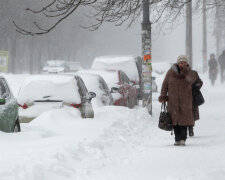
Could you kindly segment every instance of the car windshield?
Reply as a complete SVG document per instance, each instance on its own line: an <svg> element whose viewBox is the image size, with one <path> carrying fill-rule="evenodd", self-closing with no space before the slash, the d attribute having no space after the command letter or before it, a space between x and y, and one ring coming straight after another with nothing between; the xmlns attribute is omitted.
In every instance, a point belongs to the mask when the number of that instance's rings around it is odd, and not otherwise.
<svg viewBox="0 0 225 180"><path fill-rule="evenodd" d="M118 71L96 71L96 73L100 75L106 82L110 89L119 83Z"/></svg>

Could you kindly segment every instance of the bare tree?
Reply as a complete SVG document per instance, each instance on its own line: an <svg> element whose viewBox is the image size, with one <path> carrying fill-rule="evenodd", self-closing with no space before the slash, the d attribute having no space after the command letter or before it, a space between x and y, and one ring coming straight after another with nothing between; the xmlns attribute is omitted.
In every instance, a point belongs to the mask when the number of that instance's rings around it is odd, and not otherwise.
<svg viewBox="0 0 225 180"><path fill-rule="evenodd" d="M84 10L86 16L93 19L92 23L88 25L81 25L90 30L95 30L99 28L104 22L109 22L113 23L118 26L128 21L128 27L132 25L138 18L142 12L142 6L143 0L98 0L53 0L37 10L29 8L25 10L32 13L43 16L54 21L50 26L43 26L35 20L33 23L34 29L30 30L20 27L15 21L14 24L16 27L18 32L28 35L38 35L45 34L53 30L58 24L64 20L73 13L76 13L78 9ZM162 19L161 25L163 25L167 22L172 22L179 17L180 13L181 15L186 3L192 1L190 0L148 0L151 7L151 22L156 23ZM198 3L201 0L197 0Z"/></svg>

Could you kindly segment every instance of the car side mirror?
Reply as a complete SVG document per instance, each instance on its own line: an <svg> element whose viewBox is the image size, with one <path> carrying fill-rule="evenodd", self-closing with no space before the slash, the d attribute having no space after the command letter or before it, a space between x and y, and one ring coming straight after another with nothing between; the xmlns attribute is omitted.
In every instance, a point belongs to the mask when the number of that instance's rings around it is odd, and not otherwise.
<svg viewBox="0 0 225 180"><path fill-rule="evenodd" d="M119 88L115 87L112 87L110 92L112 93L116 93L119 92Z"/></svg>
<svg viewBox="0 0 225 180"><path fill-rule="evenodd" d="M94 92L89 92L89 94L88 92L89 96L90 101L91 99L96 97L96 93Z"/></svg>
<svg viewBox="0 0 225 180"><path fill-rule="evenodd" d="M0 99L0 105L4 105L6 102L6 100L4 99Z"/></svg>

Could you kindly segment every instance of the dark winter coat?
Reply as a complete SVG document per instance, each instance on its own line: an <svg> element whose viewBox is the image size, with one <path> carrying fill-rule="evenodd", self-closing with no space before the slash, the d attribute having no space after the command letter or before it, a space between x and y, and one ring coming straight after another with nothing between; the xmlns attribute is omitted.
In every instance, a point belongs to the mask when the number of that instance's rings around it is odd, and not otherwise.
<svg viewBox="0 0 225 180"><path fill-rule="evenodd" d="M199 89L200 90L203 84L203 83L198 74L196 71L192 71L195 73L196 79L194 83L192 84L192 88L194 85L194 87ZM193 114L195 122L197 120L199 120L199 109L197 104L196 106L193 102Z"/></svg>
<svg viewBox="0 0 225 180"><path fill-rule="evenodd" d="M180 69L177 64L174 64L167 73L164 80L162 85L161 94L159 98L159 100L163 97L167 97L168 95L168 108L170 115L171 113L172 121L173 125L186 126L193 126L195 121L194 122L193 108L192 89L192 85L194 81L195 83L196 77L196 73L193 71L189 69L188 71L184 72L180 71Z"/></svg>
<svg viewBox="0 0 225 180"><path fill-rule="evenodd" d="M225 69L225 52L224 52L219 56L218 61L220 65L221 69Z"/></svg>
<svg viewBox="0 0 225 180"><path fill-rule="evenodd" d="M218 67L216 59L210 59L208 63L209 68L209 72L210 71L214 69L218 69L216 68Z"/></svg>
<svg viewBox="0 0 225 180"><path fill-rule="evenodd" d="M210 59L208 63L209 69L209 79L216 79L218 71L218 67L217 69L218 65L216 59Z"/></svg>

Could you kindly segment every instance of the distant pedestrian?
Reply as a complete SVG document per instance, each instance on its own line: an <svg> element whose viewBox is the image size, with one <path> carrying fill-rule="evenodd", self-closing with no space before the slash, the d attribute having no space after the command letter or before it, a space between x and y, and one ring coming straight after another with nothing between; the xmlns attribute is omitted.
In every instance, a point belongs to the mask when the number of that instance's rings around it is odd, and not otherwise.
<svg viewBox="0 0 225 180"><path fill-rule="evenodd" d="M215 57L215 54L211 53L213 54L210 54L210 59L208 63L209 71L209 78L211 82L212 85L214 85L217 78L218 70L218 65L217 61Z"/></svg>
<svg viewBox="0 0 225 180"><path fill-rule="evenodd" d="M192 91L196 91L194 90L196 89L200 90L203 84L203 82L200 78L197 72L198 71L192 71L195 73L196 79L192 85ZM195 121L200 119L199 113L199 109L198 104L197 106L194 102L193 105L193 116ZM194 131L193 127L195 126L189 126L188 129L189 132L189 136L194 136Z"/></svg>
<svg viewBox="0 0 225 180"><path fill-rule="evenodd" d="M168 110L172 118L172 122L175 135L175 144L173 145L180 146L178 145L184 146L187 138L187 127L194 126L195 121L194 120L193 108L192 89L192 85L196 79L196 75L189 66L187 56L182 55L177 58L177 63L172 66L167 73L163 82L160 95L158 99L160 103L168 101Z"/></svg>
<svg viewBox="0 0 225 180"><path fill-rule="evenodd" d="M224 49L222 53L219 57L218 60L220 67L221 79L221 81L223 84L225 77L224 78L225 73L224 75L225 67L225 51Z"/></svg>

